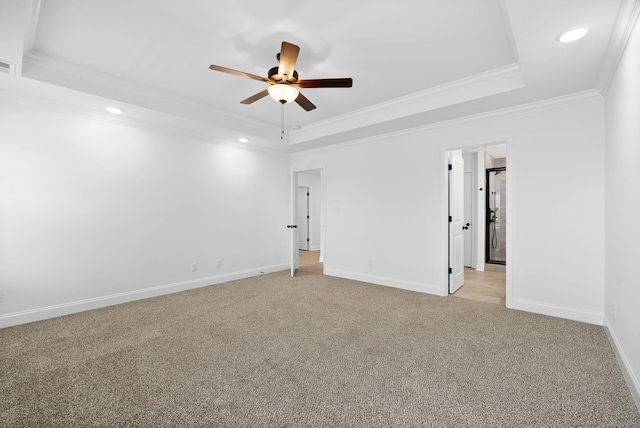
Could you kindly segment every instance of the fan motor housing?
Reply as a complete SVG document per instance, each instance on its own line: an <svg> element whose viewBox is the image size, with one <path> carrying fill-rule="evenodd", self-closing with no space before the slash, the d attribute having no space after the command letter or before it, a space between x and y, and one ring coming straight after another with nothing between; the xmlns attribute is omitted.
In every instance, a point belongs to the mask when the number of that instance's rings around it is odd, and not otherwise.
<svg viewBox="0 0 640 428"><path fill-rule="evenodd" d="M279 67L277 66L272 68L271 68L268 73L268 77L269 79L274 81L279 82L283 80L283 76L279 75L278 73ZM287 83L296 83L298 80L298 74L296 70L293 71L293 76L288 76Z"/></svg>

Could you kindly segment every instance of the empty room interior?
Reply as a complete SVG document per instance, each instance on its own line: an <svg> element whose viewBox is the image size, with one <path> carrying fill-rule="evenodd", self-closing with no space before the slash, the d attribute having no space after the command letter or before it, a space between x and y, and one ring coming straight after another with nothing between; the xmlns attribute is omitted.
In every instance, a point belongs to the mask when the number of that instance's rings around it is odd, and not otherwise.
<svg viewBox="0 0 640 428"><path fill-rule="evenodd" d="M199 426L544 426L552 419L560 426L640 426L640 286L634 268L640 257L640 63L640 0L459 0L436 2L270 2L3 0L0 6L0 369L0 426L182 425ZM618 389L578 378L597 369ZM432 346L452 359L448 368L439 366ZM281 329L267 341L266 328Z"/></svg>

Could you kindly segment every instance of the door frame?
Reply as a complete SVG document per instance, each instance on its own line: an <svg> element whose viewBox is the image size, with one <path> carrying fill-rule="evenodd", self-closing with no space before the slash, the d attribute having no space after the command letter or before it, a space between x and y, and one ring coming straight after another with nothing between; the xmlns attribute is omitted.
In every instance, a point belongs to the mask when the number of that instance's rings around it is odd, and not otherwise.
<svg viewBox="0 0 640 428"><path fill-rule="evenodd" d="M506 235L507 249L506 253L508 262L506 266L506 307L513 308L513 272L515 265L513 255L513 219L515 215L513 207L513 198L514 190L517 186L513 179L513 172L517 167L512 153L510 137L497 137L492 139L470 141L465 143L454 142L449 145L441 145L441 152L441 217L440 226L441 236L441 272L442 296L448 296L449 264L449 197L448 193L449 185L449 151L464 149L477 149L498 144L506 144L506 164L507 182L511 184L507 188L507 200L506 204L507 218ZM486 191L483 185L482 192ZM478 197L484 198L484 194Z"/></svg>

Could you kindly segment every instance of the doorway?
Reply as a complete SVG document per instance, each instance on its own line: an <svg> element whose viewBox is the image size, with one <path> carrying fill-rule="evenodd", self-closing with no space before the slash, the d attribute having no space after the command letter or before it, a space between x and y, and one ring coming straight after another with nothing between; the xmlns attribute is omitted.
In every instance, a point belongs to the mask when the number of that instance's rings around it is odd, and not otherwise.
<svg viewBox="0 0 640 428"><path fill-rule="evenodd" d="M464 265L463 284L452 296L492 303L511 307L511 294L508 285L508 267L506 262L509 249L507 245L509 234L507 221L509 200L507 193L513 190L506 187L508 174L506 153L508 145L504 144L462 148L464 170L463 183L464 189L463 216ZM493 249L491 242L494 222L496 227L495 240L498 251L489 253L488 246ZM493 170L491 180L491 189L488 189L487 170ZM449 260L452 258L451 243L449 243ZM446 153L447 160L453 151L449 149ZM451 212L451 201L449 200L449 212ZM491 263L495 260L503 263ZM452 227L449 219L448 228ZM491 218L495 219L489 224ZM491 228L486 227L490 224Z"/></svg>
<svg viewBox="0 0 640 428"><path fill-rule="evenodd" d="M297 269L302 272L324 273L324 210L325 204L324 179L324 169L312 169L314 170L292 171L292 189L295 185L295 192L292 191L292 217L295 221L296 228L292 232L295 244L292 244L292 277Z"/></svg>

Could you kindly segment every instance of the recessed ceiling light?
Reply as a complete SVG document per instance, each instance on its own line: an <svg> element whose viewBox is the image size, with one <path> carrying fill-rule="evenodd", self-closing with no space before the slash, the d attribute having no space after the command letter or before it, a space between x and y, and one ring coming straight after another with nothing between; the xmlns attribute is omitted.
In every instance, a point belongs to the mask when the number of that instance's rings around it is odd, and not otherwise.
<svg viewBox="0 0 640 428"><path fill-rule="evenodd" d="M243 138L239 138L238 141L242 143L246 143L249 142L249 139L245 137L241 137Z"/></svg>
<svg viewBox="0 0 640 428"><path fill-rule="evenodd" d="M585 36L589 30L583 27L584 28L577 28L563 33L559 35L558 40L563 43L573 42Z"/></svg>
<svg viewBox="0 0 640 428"><path fill-rule="evenodd" d="M124 110L118 107L106 107L106 110L110 113L115 114L119 114L123 113Z"/></svg>

